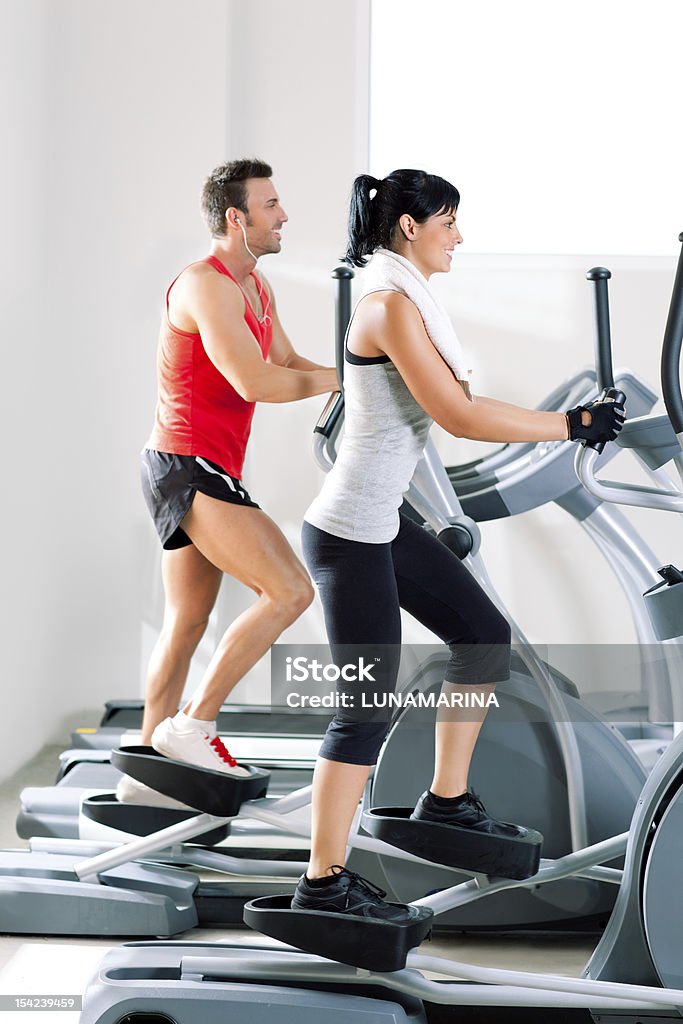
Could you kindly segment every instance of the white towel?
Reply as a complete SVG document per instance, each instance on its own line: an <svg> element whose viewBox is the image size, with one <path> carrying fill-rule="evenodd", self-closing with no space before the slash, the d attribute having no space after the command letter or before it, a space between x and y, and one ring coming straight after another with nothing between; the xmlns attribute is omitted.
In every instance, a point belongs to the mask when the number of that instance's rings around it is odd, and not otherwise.
<svg viewBox="0 0 683 1024"><path fill-rule="evenodd" d="M395 252L381 248L376 251L363 275L363 295L380 290L392 290L402 292L416 305L421 316L427 333L434 346L459 380L468 381L468 373L465 354L448 315L430 289L428 281L411 262Z"/></svg>

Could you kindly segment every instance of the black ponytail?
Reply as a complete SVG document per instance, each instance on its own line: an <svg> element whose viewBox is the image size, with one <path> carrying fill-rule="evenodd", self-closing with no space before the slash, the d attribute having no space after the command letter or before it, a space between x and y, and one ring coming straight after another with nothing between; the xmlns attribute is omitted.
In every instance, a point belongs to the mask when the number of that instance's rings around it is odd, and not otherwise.
<svg viewBox="0 0 683 1024"><path fill-rule="evenodd" d="M349 211L348 242L345 258L348 263L360 267L365 266L368 258L378 247L388 248L399 219L403 214L408 214L420 224L435 214L456 212L460 200L459 192L451 183L440 177L420 170L397 169L381 181L369 175L360 175L354 180ZM374 190L375 194L371 199L370 192Z"/></svg>
<svg viewBox="0 0 683 1024"><path fill-rule="evenodd" d="M353 183L349 212L348 231L348 241L345 260L352 265L360 267L365 266L367 261L366 257L375 249L373 242L376 233L375 200L380 181L367 173L356 177ZM375 191L375 196L371 198L370 192Z"/></svg>

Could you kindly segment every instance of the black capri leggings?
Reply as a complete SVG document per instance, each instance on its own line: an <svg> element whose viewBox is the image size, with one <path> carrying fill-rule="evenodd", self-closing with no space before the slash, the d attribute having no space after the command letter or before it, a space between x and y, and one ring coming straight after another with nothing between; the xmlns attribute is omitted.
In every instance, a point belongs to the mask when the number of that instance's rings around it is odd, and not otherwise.
<svg viewBox="0 0 683 1024"><path fill-rule="evenodd" d="M355 657L362 652L366 663L374 661L373 652L381 654L372 688L373 692L394 692L400 661L401 626L400 609L405 609L449 646L451 653L444 677L448 683L471 685L501 682L510 676L510 626L462 562L434 536L401 513L399 533L392 542L376 544L338 538L304 521L302 538L305 562L320 592L332 658L337 664L349 661L349 645L353 645ZM358 716L340 709L329 725L319 754L326 759L365 766L375 763L389 724L384 714L383 721L358 720Z"/></svg>

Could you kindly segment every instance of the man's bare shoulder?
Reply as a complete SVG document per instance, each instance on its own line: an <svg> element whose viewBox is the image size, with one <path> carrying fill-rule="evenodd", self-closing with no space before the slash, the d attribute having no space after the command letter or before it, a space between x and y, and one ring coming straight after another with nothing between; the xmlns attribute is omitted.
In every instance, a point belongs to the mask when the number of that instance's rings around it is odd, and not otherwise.
<svg viewBox="0 0 683 1024"><path fill-rule="evenodd" d="M231 278L219 271L209 263L202 261L190 265L183 270L177 279L176 284L180 284L187 288L196 289L215 288L230 291L235 291L239 293L239 288Z"/></svg>
<svg viewBox="0 0 683 1024"><path fill-rule="evenodd" d="M182 330L196 332L210 318L214 323L244 315L245 303L244 296L234 281L214 268L209 263L195 263L183 270L177 279L169 295L169 316L172 324Z"/></svg>
<svg viewBox="0 0 683 1024"><path fill-rule="evenodd" d="M190 265L179 275L173 290L176 302L184 307L187 312L192 312L198 302L202 305L216 303L244 309L244 297L238 285L228 276L219 272L209 264L203 262Z"/></svg>

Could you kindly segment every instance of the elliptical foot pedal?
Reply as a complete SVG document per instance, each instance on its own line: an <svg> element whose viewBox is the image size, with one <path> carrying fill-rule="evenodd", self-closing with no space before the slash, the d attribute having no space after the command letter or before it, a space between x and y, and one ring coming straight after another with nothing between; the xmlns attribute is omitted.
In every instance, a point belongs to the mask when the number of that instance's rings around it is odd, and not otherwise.
<svg viewBox="0 0 683 1024"><path fill-rule="evenodd" d="M88 819L98 824L130 835L147 836L173 825L197 817L197 811L118 802L114 794L97 794L81 800L81 813ZM227 838L230 833L230 826L228 822L193 838L192 842L210 846L218 844Z"/></svg>
<svg viewBox="0 0 683 1024"><path fill-rule="evenodd" d="M253 766L244 765L250 772L249 777L234 777L222 772L188 764L170 759L158 753L150 746L126 746L112 751L111 762L118 770L155 790L201 811L219 817L235 817L244 801L265 797L271 773Z"/></svg>
<svg viewBox="0 0 683 1024"><path fill-rule="evenodd" d="M302 950L331 960L372 971L387 972L402 970L405 966L408 952L422 942L431 931L434 911L425 907L415 907L416 915L412 920L399 923L346 914L291 909L291 894L258 898L250 901L244 907L244 922L253 929Z"/></svg>
<svg viewBox="0 0 683 1024"><path fill-rule="evenodd" d="M470 872L520 880L533 876L539 869L543 835L534 829L525 829L524 834L517 836L505 836L491 835L455 825L411 819L413 808L399 807L371 808L363 814L362 825L372 836L400 849L437 864Z"/></svg>

